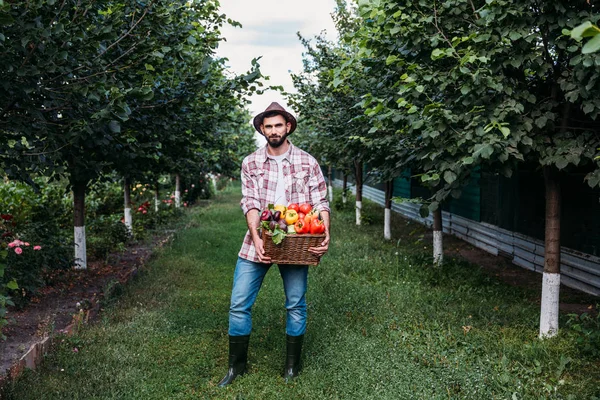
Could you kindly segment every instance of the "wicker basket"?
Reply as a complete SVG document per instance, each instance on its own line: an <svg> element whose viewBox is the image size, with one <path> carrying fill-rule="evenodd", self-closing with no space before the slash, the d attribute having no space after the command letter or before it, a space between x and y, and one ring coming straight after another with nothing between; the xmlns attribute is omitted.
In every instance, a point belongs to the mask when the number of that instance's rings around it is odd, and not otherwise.
<svg viewBox="0 0 600 400"><path fill-rule="evenodd" d="M293 234L286 236L282 242L278 245L273 242L271 233L267 231L261 231L261 235L266 256L270 257L272 262L276 264L311 265L317 266L321 258L312 253L308 252L308 248L313 247L319 247L325 237L325 234Z"/></svg>

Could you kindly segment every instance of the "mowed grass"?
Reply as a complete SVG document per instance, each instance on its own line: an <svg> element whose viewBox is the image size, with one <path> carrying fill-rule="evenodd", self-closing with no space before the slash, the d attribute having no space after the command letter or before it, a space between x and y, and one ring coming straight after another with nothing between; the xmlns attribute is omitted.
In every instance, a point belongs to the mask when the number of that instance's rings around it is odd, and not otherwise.
<svg viewBox="0 0 600 400"><path fill-rule="evenodd" d="M383 209L366 201L365 212L370 225L355 227L353 208L333 212L332 242L329 253L319 267L310 267L308 301L309 320L303 355L304 370L298 381L286 386L281 377L285 348L285 323L284 292L276 266L268 273L254 309L249 373L224 390L215 387L227 368L228 307L234 267L246 226L239 207L240 191L235 187L226 190L209 207L193 209L187 217L193 226L178 232L176 240L147 266L147 273L127 288L125 293L104 310L102 320L59 343L38 371L28 373L6 389L3 398L14 399L356 399L591 399L600 397L600 366L598 360L583 354L573 332L566 328L553 340L538 341L539 306L531 302L532 292L503 285L481 272L477 266L453 260L438 269L430 266L428 244L418 240L424 228L394 216L394 241L382 241Z"/></svg>

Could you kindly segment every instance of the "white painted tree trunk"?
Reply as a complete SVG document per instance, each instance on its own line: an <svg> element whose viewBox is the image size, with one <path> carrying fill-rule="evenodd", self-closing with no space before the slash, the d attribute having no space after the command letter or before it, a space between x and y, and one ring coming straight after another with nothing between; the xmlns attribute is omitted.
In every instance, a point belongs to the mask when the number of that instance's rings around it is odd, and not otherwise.
<svg viewBox="0 0 600 400"><path fill-rule="evenodd" d="M362 205L362 201L356 201L356 225L360 226L361 224L361 215Z"/></svg>
<svg viewBox="0 0 600 400"><path fill-rule="evenodd" d="M159 206L160 202L159 198L159 194L158 190L155 190L154 196L155 204L155 212L158 212L159 210Z"/></svg>
<svg viewBox="0 0 600 400"><path fill-rule="evenodd" d="M391 209L387 208L385 208L384 215L384 239L387 240L391 240Z"/></svg>
<svg viewBox="0 0 600 400"><path fill-rule="evenodd" d="M332 203L333 201L333 188L331 184L330 184L328 188L329 202Z"/></svg>
<svg viewBox="0 0 600 400"><path fill-rule="evenodd" d="M342 201L344 205L345 203L346 205L347 201L346 191L344 191L342 197Z"/></svg>
<svg viewBox="0 0 600 400"><path fill-rule="evenodd" d="M85 198L87 183L83 182L74 182L73 185L74 225L74 231L75 259L74 268L80 270L87 269L86 245L85 224Z"/></svg>
<svg viewBox="0 0 600 400"><path fill-rule="evenodd" d="M560 281L560 273L550 273L544 272L543 275L542 300L541 305L540 328L539 336L541 339L554 337L558 333L559 327L559 303Z"/></svg>
<svg viewBox="0 0 600 400"><path fill-rule="evenodd" d="M216 192L217 194L217 180L215 175L211 174L210 176L213 186L215 194Z"/></svg>
<svg viewBox="0 0 600 400"><path fill-rule="evenodd" d="M180 208L181 206L181 190L180 175L178 174L176 174L176 180L175 199L175 204L176 208Z"/></svg>
<svg viewBox="0 0 600 400"><path fill-rule="evenodd" d="M130 207L125 207L124 210L124 219L125 225L130 233L131 233L133 229L132 216L132 212Z"/></svg>
<svg viewBox="0 0 600 400"><path fill-rule="evenodd" d="M130 192L130 183L128 178L124 178L124 182L123 186L124 192L124 222L130 234L133 230L132 217L131 207Z"/></svg>
<svg viewBox="0 0 600 400"><path fill-rule="evenodd" d="M441 265L443 262L443 231L433 231L433 259L435 265Z"/></svg>
<svg viewBox="0 0 600 400"><path fill-rule="evenodd" d="M86 239L85 226L74 226L75 251L75 269L87 269L86 243Z"/></svg>

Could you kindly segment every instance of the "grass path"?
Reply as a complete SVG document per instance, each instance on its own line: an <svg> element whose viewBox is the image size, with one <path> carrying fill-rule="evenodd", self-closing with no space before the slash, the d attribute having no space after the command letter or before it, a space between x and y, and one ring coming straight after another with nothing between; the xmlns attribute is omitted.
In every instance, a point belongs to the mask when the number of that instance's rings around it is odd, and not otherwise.
<svg viewBox="0 0 600 400"><path fill-rule="evenodd" d="M194 209L189 216L193 226L178 233L175 243L152 261L146 273L126 290L125 294L106 307L102 320L71 338L66 338L49 356L40 370L28 374L7 389L2 399L191 399L202 398L250 399L582 399L600 397L600 366L597 359L583 353L572 330L564 329L559 337L543 342L536 339L539 307L529 301L531 292L502 285L465 262L450 261L443 268L432 269L418 239L422 227L395 217L396 242L384 243L381 238L382 209L367 202L365 211L372 224L358 228L353 223L353 209L334 212L331 250L319 267L310 268L308 297L309 321L303 357L304 371L293 385L285 385L281 377L285 347L285 316L283 286L276 267L268 273L254 309L254 324L250 348L250 372L225 391L214 386L226 371L228 306L234 266L246 227L239 207L240 189L230 188L208 207Z"/></svg>

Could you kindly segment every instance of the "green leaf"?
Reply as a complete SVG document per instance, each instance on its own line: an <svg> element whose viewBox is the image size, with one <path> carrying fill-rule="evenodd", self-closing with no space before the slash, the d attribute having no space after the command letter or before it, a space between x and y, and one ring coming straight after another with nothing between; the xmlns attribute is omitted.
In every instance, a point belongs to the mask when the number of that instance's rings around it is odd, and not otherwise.
<svg viewBox="0 0 600 400"><path fill-rule="evenodd" d="M8 289L15 290L19 288L19 287L16 281L14 279L12 280L6 284L6 286Z"/></svg>
<svg viewBox="0 0 600 400"><path fill-rule="evenodd" d="M494 150L491 144L480 144L475 147L475 150L472 157L476 158L480 157L485 159L489 159L492 154L493 154Z"/></svg>
<svg viewBox="0 0 600 400"><path fill-rule="evenodd" d="M193 36L189 36L187 39L187 40L190 44L195 45L197 44L197 41L195 37Z"/></svg>
<svg viewBox="0 0 600 400"><path fill-rule="evenodd" d="M511 132L509 128L504 126L499 128L502 133L504 137L504 138L508 138Z"/></svg>
<svg viewBox="0 0 600 400"><path fill-rule="evenodd" d="M560 170L564 169L569 163L565 158L561 158L556 161L556 167Z"/></svg>
<svg viewBox="0 0 600 400"><path fill-rule="evenodd" d="M274 244L278 245L283 241L286 236L286 235L280 228L276 228L275 231L272 236L272 241L273 239Z"/></svg>
<svg viewBox="0 0 600 400"><path fill-rule="evenodd" d="M571 32L571 37L574 39L579 40L584 37L594 36L600 33L600 30L596 27L589 21L587 21L574 28Z"/></svg>
<svg viewBox="0 0 600 400"><path fill-rule="evenodd" d="M145 64L145 69L148 71L155 71L155 70L153 66L149 64Z"/></svg>
<svg viewBox="0 0 600 400"><path fill-rule="evenodd" d="M12 24L14 21L13 17L10 15L3 12L0 12L0 26L6 26Z"/></svg>
<svg viewBox="0 0 600 400"><path fill-rule="evenodd" d="M391 55L387 57L386 61L386 65L389 65L395 62L398 58L396 55Z"/></svg>
<svg viewBox="0 0 600 400"><path fill-rule="evenodd" d="M111 120L113 121L110 121L109 125L108 125L111 132L115 133L119 133L121 132L121 128L119 122L115 120Z"/></svg>
<svg viewBox="0 0 600 400"><path fill-rule="evenodd" d="M522 38L522 36L519 32L513 31L511 31L509 35L510 39L513 41L515 41L521 38Z"/></svg>
<svg viewBox="0 0 600 400"><path fill-rule="evenodd" d="M435 49L434 49L431 55L431 58L435 60L440 58L445 54L445 50L437 48Z"/></svg>
<svg viewBox="0 0 600 400"><path fill-rule="evenodd" d="M455 180L456 182L457 177L456 173L455 173L451 171L446 171L444 174L444 179L448 184L452 184Z"/></svg>
<svg viewBox="0 0 600 400"><path fill-rule="evenodd" d="M596 35L583 46L582 51L583 54L587 54L595 52L599 50L600 48L600 35ZM588 61L586 60L588 59L584 60L584 64L585 66L585 61Z"/></svg>

